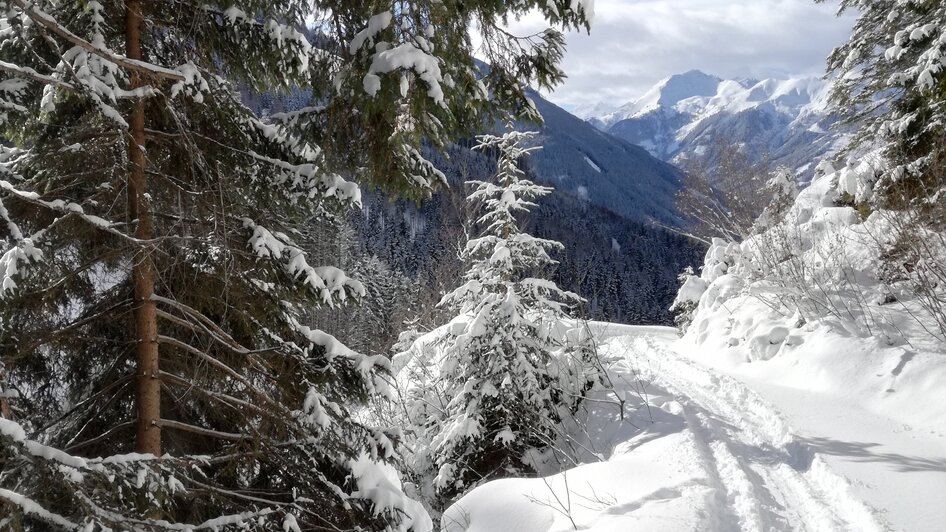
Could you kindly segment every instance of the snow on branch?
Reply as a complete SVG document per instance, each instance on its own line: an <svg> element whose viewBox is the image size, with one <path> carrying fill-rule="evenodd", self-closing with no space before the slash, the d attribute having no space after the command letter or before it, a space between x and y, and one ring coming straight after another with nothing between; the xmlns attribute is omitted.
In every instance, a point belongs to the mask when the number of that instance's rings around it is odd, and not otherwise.
<svg viewBox="0 0 946 532"><path fill-rule="evenodd" d="M51 85L70 90L75 90L74 86L62 80L50 76L44 75L31 68L17 65L0 60L0 70L21 78L26 79L47 85Z"/></svg>
<svg viewBox="0 0 946 532"><path fill-rule="evenodd" d="M325 356L330 360L339 357L346 359L351 363L369 389L369 391L376 392L386 395L390 392L388 384L378 375L378 369L387 374L392 369L389 359L382 355L367 355L354 351L326 332L308 327L291 318L289 324L312 344L324 348ZM309 422L322 426L327 420L321 407L321 403L335 405L313 390L306 398L304 412Z"/></svg>
<svg viewBox="0 0 946 532"><path fill-rule="evenodd" d="M97 46L73 33L66 27L57 21L53 17L37 8L24 0L10 0L12 4L20 8L25 16L37 24L75 45L90 53L112 62L126 69L136 71L151 77L180 81L185 80L185 76L178 71L137 60L131 59L107 49L103 45Z"/></svg>
<svg viewBox="0 0 946 532"><path fill-rule="evenodd" d="M407 41L392 48L383 47L382 51L375 53L368 71L363 82L365 92L373 96L380 90L381 84L380 74L386 74L401 69L410 69L428 85L428 96L440 105L444 105L444 92L441 86L443 79L441 71L439 58L423 50L413 43Z"/></svg>
<svg viewBox="0 0 946 532"><path fill-rule="evenodd" d="M42 200L37 193L19 190L13 184L8 181L0 179L0 188L23 200L68 216L76 216L91 226L135 244L144 244L148 241L135 238L115 229L112 223L98 216L87 214L81 206L73 202L68 202L59 199L53 200ZM57 219L54 223L62 221L66 216Z"/></svg>
<svg viewBox="0 0 946 532"><path fill-rule="evenodd" d="M33 515L41 520L68 530L82 530L84 527L44 508L38 503L29 498L12 491L6 489L0 488L0 500L4 500L18 507L24 514Z"/></svg>
<svg viewBox="0 0 946 532"><path fill-rule="evenodd" d="M364 285L358 281L352 279L339 269L331 266L313 267L308 264L305 252L300 248L285 234L281 232L273 233L266 228L256 224L251 218L242 218L244 228L252 231L248 243L258 257L285 260L284 269L293 278L300 279L321 298L322 303L332 306L338 301L343 301L351 294L362 298L366 293Z"/></svg>
<svg viewBox="0 0 946 532"><path fill-rule="evenodd" d="M347 201L357 205L361 205L361 191L357 184L346 180L336 173L324 172L314 163L293 164L283 160L268 157L250 150L249 155L258 160L270 164L278 170L275 176L270 178L276 185L289 185L295 189L300 190L305 198L314 199L318 197L327 198L335 198L341 201Z"/></svg>
<svg viewBox="0 0 946 532"><path fill-rule="evenodd" d="M442 83L450 84L441 71L441 59L433 54L433 48L427 37L433 35L433 28L429 27L414 35L410 35L406 29L409 25L394 26L402 31L399 39L404 42L395 43L377 40L377 36L384 30L391 27L394 16L389 10L370 17L365 28L358 32L349 44L349 54L356 55L362 48L367 48L372 59L362 82L364 91L374 97L381 88L381 75L397 71L411 71L428 86L427 94L437 105L446 106ZM409 80L403 76L400 81L401 96L406 98L409 87Z"/></svg>
<svg viewBox="0 0 946 532"><path fill-rule="evenodd" d="M430 189L436 183L447 184L447 178L434 164L429 161L415 148L407 144L402 144L400 156L405 160L408 171L406 176L411 184L423 189Z"/></svg>
<svg viewBox="0 0 946 532"><path fill-rule="evenodd" d="M14 245L0 256L0 299L8 292L15 289L17 285L13 278L18 275L25 264L42 261L43 256L42 251L37 247L34 238L24 237L18 226L10 219L2 200L0 200L0 217L5 221L14 241Z"/></svg>
<svg viewBox="0 0 946 532"><path fill-rule="evenodd" d="M556 4L556 0L547 0L546 4L549 10L553 12L555 16L561 18L563 11L569 11L583 16L587 20L589 24L593 21L595 14L594 4L596 0L569 0L566 6L562 9Z"/></svg>
<svg viewBox="0 0 946 532"><path fill-rule="evenodd" d="M247 36L240 34L241 30L252 30L257 31L264 37L268 39L281 56L276 61L279 69L285 72L292 71L300 75L305 74L309 70L311 58L315 56L316 52L306 36L294 26L286 24L269 17L261 18L249 15L241 9L235 6L228 7L221 12L218 7L204 4L203 9L208 12L218 15L219 22L230 27L237 34L238 38Z"/></svg>
<svg viewBox="0 0 946 532"><path fill-rule="evenodd" d="M367 43L373 43L375 36L390 25L392 21L392 13L389 11L385 11L369 18L367 27L357 33L349 45L349 53L353 55Z"/></svg>

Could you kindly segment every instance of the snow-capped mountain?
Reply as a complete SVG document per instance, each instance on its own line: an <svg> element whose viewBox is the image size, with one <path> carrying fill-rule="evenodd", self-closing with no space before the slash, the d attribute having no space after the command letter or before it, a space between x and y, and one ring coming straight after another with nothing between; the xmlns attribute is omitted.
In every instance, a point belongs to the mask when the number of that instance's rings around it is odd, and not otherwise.
<svg viewBox="0 0 946 532"><path fill-rule="evenodd" d="M663 79L639 98L608 113L593 115L586 113L594 107L576 108L576 114L603 130L645 148L656 157L680 165L695 156L704 156L712 160L722 145L740 145L753 161L764 160L773 165L784 165L794 169L806 180L814 172L810 162L835 151L842 145L844 135L831 128L837 119L828 112L828 83L818 78L754 79L726 80L695 70Z"/></svg>
<svg viewBox="0 0 946 532"><path fill-rule="evenodd" d="M715 95L722 80L716 77L697 70L692 70L685 73L672 76L661 81L637 99L622 106L613 112L601 117L603 123L612 124L626 119L643 116L651 112L661 109L671 109L684 100L702 97L711 97Z"/></svg>

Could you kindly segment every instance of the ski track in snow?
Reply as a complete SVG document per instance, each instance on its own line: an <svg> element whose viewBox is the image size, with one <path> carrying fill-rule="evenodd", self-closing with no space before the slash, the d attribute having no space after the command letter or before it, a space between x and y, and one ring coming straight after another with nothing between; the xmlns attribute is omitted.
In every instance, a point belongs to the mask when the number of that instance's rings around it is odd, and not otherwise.
<svg viewBox="0 0 946 532"><path fill-rule="evenodd" d="M643 378L658 390L662 388L680 405L681 413L693 435L716 498L713 505L715 528L720 531L740 530L753 531L787 530L816 532L825 531L881 531L892 529L878 513L851 494L850 481L830 469L827 463L796 436L777 410L745 385L735 379L699 365L676 352L653 334L642 336L614 336L611 347L625 352L628 364L641 370Z"/></svg>

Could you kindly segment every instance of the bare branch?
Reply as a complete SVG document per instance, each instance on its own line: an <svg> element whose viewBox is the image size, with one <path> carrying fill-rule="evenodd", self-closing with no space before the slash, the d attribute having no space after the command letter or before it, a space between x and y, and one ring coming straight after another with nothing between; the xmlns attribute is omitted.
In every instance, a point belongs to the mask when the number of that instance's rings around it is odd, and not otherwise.
<svg viewBox="0 0 946 532"><path fill-rule="evenodd" d="M153 424L159 427L177 430L232 441L240 441L254 439L250 435L234 433L230 433L218 431L171 420L159 419L153 421Z"/></svg>

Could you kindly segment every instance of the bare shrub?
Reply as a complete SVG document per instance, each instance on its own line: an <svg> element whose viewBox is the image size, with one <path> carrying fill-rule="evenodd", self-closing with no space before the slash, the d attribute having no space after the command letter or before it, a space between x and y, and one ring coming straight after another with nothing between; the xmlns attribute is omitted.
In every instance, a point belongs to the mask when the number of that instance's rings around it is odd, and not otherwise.
<svg viewBox="0 0 946 532"><path fill-rule="evenodd" d="M882 213L891 230L893 243L885 247L881 272L882 281L892 286L905 285L913 292L920 307L934 322L936 331L928 331L946 341L946 152L941 151L932 156L932 162L923 172L922 176L885 188L884 203L893 208Z"/></svg>
<svg viewBox="0 0 946 532"><path fill-rule="evenodd" d="M762 157L759 162L752 162L738 143L724 137L719 137L714 148L706 151L709 155L690 159L683 165L684 175L682 186L677 195L676 204L678 209L688 222L688 229L691 235L708 243L712 237L721 237L730 241L740 241L751 234L754 223L768 205L771 194L766 185L772 165L766 157Z"/></svg>

